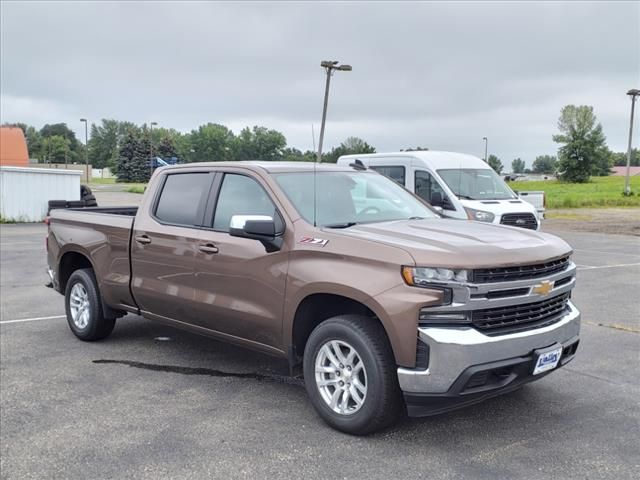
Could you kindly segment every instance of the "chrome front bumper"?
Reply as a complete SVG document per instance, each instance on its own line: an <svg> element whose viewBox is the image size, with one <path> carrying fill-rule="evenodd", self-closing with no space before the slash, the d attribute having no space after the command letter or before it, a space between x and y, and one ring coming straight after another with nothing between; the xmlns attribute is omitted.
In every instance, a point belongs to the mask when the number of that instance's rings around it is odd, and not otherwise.
<svg viewBox="0 0 640 480"><path fill-rule="evenodd" d="M556 323L545 327L522 332L498 336L488 336L471 327L418 327L418 338L429 346L429 361L427 369L418 369L398 368L397 373L400 386L404 393L445 394L465 370L478 365L518 357L530 356L534 350L543 348L556 344L562 344L579 336L580 326L580 313L570 300L568 304L569 312Z"/></svg>

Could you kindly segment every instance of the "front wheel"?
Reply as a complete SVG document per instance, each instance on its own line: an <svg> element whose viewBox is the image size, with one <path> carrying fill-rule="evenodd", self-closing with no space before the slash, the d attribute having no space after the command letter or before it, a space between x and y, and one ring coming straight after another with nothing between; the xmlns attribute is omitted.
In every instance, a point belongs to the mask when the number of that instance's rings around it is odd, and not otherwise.
<svg viewBox="0 0 640 480"><path fill-rule="evenodd" d="M327 320L314 329L309 338L304 353L304 369L305 385L311 401L318 413L329 425L343 432L359 435L364 435L388 426L395 421L401 410L402 403L400 390L398 385L394 357L385 331L377 320L357 315L344 315Z"/></svg>
<svg viewBox="0 0 640 480"><path fill-rule="evenodd" d="M67 283L65 293L65 303L67 320L70 328L76 337L85 341L93 341L102 339L108 336L115 326L115 319L104 317L99 291L93 270L89 269L81 269L73 272Z"/></svg>

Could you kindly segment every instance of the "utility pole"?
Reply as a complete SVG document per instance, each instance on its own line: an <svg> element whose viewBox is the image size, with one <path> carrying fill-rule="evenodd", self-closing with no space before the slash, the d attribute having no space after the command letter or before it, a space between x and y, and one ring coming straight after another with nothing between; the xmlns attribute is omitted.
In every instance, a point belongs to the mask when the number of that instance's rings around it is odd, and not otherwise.
<svg viewBox="0 0 640 480"><path fill-rule="evenodd" d="M153 136L152 132L153 130L153 126L158 126L157 122L151 122L150 125L150 179L153 173L154 155L154 149Z"/></svg>
<svg viewBox="0 0 640 480"><path fill-rule="evenodd" d="M627 92L627 95L631 96L631 113L630 118L629 137L628 141L627 162L626 168L625 187L624 194L628 196L631 194L630 181L630 167L632 151L632 135L633 131L634 111L636 97L640 95L640 89L632 89Z"/></svg>
<svg viewBox="0 0 640 480"><path fill-rule="evenodd" d="M324 101L322 118L317 157L317 161L319 164L322 160L322 151L326 118L330 83L330 79L333 73L333 70L346 71L351 71L352 67L349 65L338 65L339 61L321 61L321 67L325 68L327 77L325 87Z"/></svg>
<svg viewBox="0 0 640 480"><path fill-rule="evenodd" d="M487 154L488 150L488 139L487 137L483 137L483 140L485 144L485 149L484 160L486 164L488 162L488 158Z"/></svg>
<svg viewBox="0 0 640 480"><path fill-rule="evenodd" d="M88 123L86 118L81 118L80 121L84 123L85 127L85 158L86 176L86 180L88 184L90 182L89 173L88 152Z"/></svg>

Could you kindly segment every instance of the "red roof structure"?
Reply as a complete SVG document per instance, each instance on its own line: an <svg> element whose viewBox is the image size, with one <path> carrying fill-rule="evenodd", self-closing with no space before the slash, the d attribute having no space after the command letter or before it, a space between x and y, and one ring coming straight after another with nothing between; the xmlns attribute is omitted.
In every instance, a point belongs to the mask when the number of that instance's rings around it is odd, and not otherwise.
<svg viewBox="0 0 640 480"><path fill-rule="evenodd" d="M15 127L0 127L0 165L5 166L28 166L29 162L29 156L26 141L22 129Z"/></svg>

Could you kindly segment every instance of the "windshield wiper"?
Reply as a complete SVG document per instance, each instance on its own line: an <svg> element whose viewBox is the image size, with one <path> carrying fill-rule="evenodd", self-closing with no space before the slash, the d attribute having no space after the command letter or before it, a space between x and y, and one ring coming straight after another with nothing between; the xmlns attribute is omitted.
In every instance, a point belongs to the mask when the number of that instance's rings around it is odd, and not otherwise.
<svg viewBox="0 0 640 480"><path fill-rule="evenodd" d="M476 200L476 199L467 195L459 194L457 194L458 197L462 199L472 200Z"/></svg>
<svg viewBox="0 0 640 480"><path fill-rule="evenodd" d="M417 216L413 216L408 218L410 220L422 220L426 218L427 217Z"/></svg>
<svg viewBox="0 0 640 480"><path fill-rule="evenodd" d="M342 229L351 227L357 225L357 222L346 222L342 223L338 223L325 225L323 226L327 228L338 229Z"/></svg>

